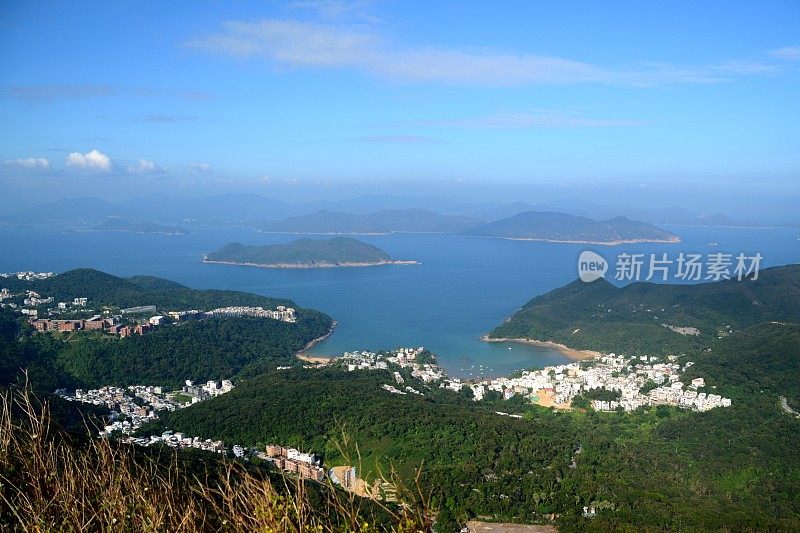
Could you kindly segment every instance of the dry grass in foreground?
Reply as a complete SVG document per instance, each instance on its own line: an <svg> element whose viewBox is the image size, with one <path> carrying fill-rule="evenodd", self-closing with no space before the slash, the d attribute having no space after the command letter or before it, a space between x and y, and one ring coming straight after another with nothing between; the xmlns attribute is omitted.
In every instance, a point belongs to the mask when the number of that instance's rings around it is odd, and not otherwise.
<svg viewBox="0 0 800 533"><path fill-rule="evenodd" d="M5 391L0 400L0 531L233 531L252 532L429 531L431 526L428 513L419 505L390 507L321 485L286 479L274 483L267 474L217 459L205 464L198 475L196 463L182 459L178 453L139 449L103 439L76 439L51 427L48 404L41 403L27 391Z"/></svg>

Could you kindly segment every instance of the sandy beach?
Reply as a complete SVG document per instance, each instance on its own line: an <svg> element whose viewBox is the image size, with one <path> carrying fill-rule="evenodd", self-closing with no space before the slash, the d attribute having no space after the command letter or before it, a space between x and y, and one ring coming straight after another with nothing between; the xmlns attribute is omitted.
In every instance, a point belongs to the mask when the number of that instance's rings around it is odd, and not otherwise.
<svg viewBox="0 0 800 533"><path fill-rule="evenodd" d="M306 355L302 353L299 353L295 356L302 361L314 364L324 364L329 362L334 356L319 356L321 355L312 356Z"/></svg>
<svg viewBox="0 0 800 533"><path fill-rule="evenodd" d="M556 349L572 359L577 360L585 360L592 359L603 354L599 352L590 350L577 350L569 347L563 344L547 341L519 338L491 338L484 334L479 340L486 342L512 342Z"/></svg>
<svg viewBox="0 0 800 533"><path fill-rule="evenodd" d="M308 343L299 351L294 355L304 361L315 363L327 362L332 357L320 356L309 356L304 353L320 342L328 338L334 331L337 325L337 323L334 319L328 331L322 336L312 340Z"/></svg>

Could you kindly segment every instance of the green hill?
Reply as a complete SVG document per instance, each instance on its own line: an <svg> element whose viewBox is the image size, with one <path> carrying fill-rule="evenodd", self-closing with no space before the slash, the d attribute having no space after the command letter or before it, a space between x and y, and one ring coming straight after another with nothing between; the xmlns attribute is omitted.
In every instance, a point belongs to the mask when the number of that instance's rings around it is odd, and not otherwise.
<svg viewBox="0 0 800 533"><path fill-rule="evenodd" d="M603 244L616 244L628 242L678 242L679 238L673 234L648 223L630 220L624 217L618 217L598 222L588 218L561 213L529 211L514 215L514 216L462 231L462 235L486 237L559 242L573 242Z"/></svg>
<svg viewBox="0 0 800 533"><path fill-rule="evenodd" d="M241 264L266 267L304 268L340 266L361 266L387 264L396 262L386 252L376 247L349 237L336 237L325 240L316 240L307 238L299 239L287 244L249 246L238 243L232 243L204 256L204 262L215 262Z"/></svg>
<svg viewBox="0 0 800 533"><path fill-rule="evenodd" d="M97 332L35 334L6 308L0 316L0 337L6 341L0 348L0 385L24 381L23 369L37 389L50 392L61 387L98 387L108 385L154 384L174 387L189 379L200 381L236 378L260 374L279 365L298 364L294 354L311 341L325 335L333 325L332 318L315 310L300 308L292 301L233 291L211 290L195 290L161 278L140 276L124 279L91 269L77 269L45 279L27 282L13 278L4 279L2 284L15 292L26 289L54 297L56 301L71 301L76 297L88 297L87 308L98 310L101 306L126 307L155 304L159 312L190 309L205 310L228 306L260 306L271 309L281 304L296 309L296 322L288 323L277 320L242 317L213 318L165 325L146 335L119 338Z"/></svg>
<svg viewBox="0 0 800 533"><path fill-rule="evenodd" d="M168 280L151 276L136 276L129 278L123 278L92 269L75 269L41 280L24 281L14 277L1 279L0 286L7 288L12 292L20 292L24 290L32 290L44 295L53 296L56 301L71 301L76 297L88 297L88 307L96 308L106 305L122 308L149 305L154 305L161 311L197 309L203 311L226 306L260 306L273 309L276 305L298 308L291 300L272 298L244 292L211 289L205 290L196 290Z"/></svg>
<svg viewBox="0 0 800 533"><path fill-rule="evenodd" d="M736 400L743 400L742 396L769 393L788 398L790 404L800 411L800 323L765 322L715 341L707 351L693 358L694 364L685 378L704 377L710 385L723 387L728 395Z"/></svg>
<svg viewBox="0 0 800 533"><path fill-rule="evenodd" d="M386 209L367 214L354 214L321 210L304 216L294 217L282 221L266 223L260 229L267 232L325 234L383 234L397 232L432 232L443 233L456 232L482 224L482 220L460 215L446 215L420 209Z"/></svg>
<svg viewBox="0 0 800 533"><path fill-rule="evenodd" d="M380 385L394 380L390 372L294 369L257 376L221 397L170 414L164 422L171 429L249 444L282 442L323 453L326 464L357 464L361 475L368 477L394 469L407 484L415 482L417 467L423 467L419 479L425 491L431 491L435 503L460 520L482 516L510 522L541 522L549 512L560 515L556 523L565 530L731 530L743 525L752 530L790 530L800 526L800 501L793 497L800 488L800 446L796 437L800 422L780 410L778 398L731 374L746 376L755 362L748 362L744 348L741 356L724 367L695 353L697 372L722 391L740 390L732 407L700 413L653 407L629 413L560 412L512 402L493 404L476 403L448 391L437 393L426 391L426 397L394 395L380 389ZM790 387L797 379L795 347L788 343L780 361L793 361L792 366L762 358L761 380L774 380L787 370L794 373L784 382ZM583 505L605 505L594 520L581 517ZM497 415L495 409L525 413L524 420Z"/></svg>
<svg viewBox="0 0 800 533"><path fill-rule="evenodd" d="M800 264L761 270L758 280L733 280L695 285L671 285L636 282L619 289L603 279L590 283L578 281L535 298L488 334L490 338L528 339L557 342L576 349L586 349L635 355L681 353L708 345L717 338L762 322L773 321L800 321ZM697 328L700 335L686 335L674 331L665 326Z"/></svg>

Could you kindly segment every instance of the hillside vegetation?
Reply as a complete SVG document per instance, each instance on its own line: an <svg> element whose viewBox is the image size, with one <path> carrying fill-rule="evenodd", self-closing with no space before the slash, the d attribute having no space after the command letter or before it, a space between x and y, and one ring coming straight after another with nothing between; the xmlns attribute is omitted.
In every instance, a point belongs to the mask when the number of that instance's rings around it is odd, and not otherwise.
<svg viewBox="0 0 800 533"><path fill-rule="evenodd" d="M0 528L4 531L215 531L251 533L255 531L314 532L388 531L407 532L430 530L430 514L421 498L414 507L402 508L359 498L327 485L285 478L266 467L227 462L205 453L137 448L106 439L87 439L80 435L65 432L47 404L23 390L2 392L0 399L0 479L3 483L0 501Z"/></svg>
<svg viewBox="0 0 800 533"><path fill-rule="evenodd" d="M205 260L211 262L225 262L247 264L261 266L301 266L359 264L378 264L391 262L392 258L385 252L379 248L349 237L334 237L336 238L316 240L305 238L296 240L287 244L248 246L237 243L232 243L206 255Z"/></svg>
<svg viewBox="0 0 800 533"><path fill-rule="evenodd" d="M586 349L634 355L651 355L684 353L707 346L717 338L762 322L775 321L800 322L800 264L761 270L758 280L732 280L694 285L635 283L619 288L602 279L589 283L577 281L531 300L505 322L491 331L488 337L530 339L559 342L576 349ZM675 327L692 327L699 329L699 335L685 335L666 328L664 324Z"/></svg>
<svg viewBox="0 0 800 533"><path fill-rule="evenodd" d="M403 480L414 479L416 469L422 467L422 485L433 490L433 504L456 523L482 515L513 522L546 522L549 513L556 513L562 530L668 530L793 529L800 526L800 445L796 438L800 422L780 409L777 393L785 393L798 380L796 340L788 336L772 344L758 345L759 330L748 330L729 342L753 347L742 351L742 356L721 362L713 355L694 354L695 374L706 377L715 392L735 398L733 407L700 413L659 406L628 413L558 412L519 402L475 402L458 393L427 391L425 397L390 395L379 386L394 379L387 371L294 370L258 376L223 396L171 414L163 423L173 429L249 443L282 442L324 453L326 464L350 464L340 450L359 455L359 472L368 477L395 469ZM601 507L597 518L582 518L582 507L590 505ZM754 361L763 361L758 380L745 378ZM498 409L525 414L522 420L494 413ZM775 389L760 391L765 382L775 383Z"/></svg>
<svg viewBox="0 0 800 533"><path fill-rule="evenodd" d="M27 281L14 278L4 278L0 284L13 292L32 290L44 295L53 296L56 302L61 301L71 302L75 297L88 297L88 307L112 306L122 308L149 305L154 305L161 311L194 309L203 311L225 306L260 306L274 309L278 304L294 308L301 312L315 313L315 311L301 309L291 300L272 298L244 292L212 289L203 290L193 289L172 281L150 276L138 276L123 278L92 269L81 268L68 271L46 279Z"/></svg>
<svg viewBox="0 0 800 533"><path fill-rule="evenodd" d="M57 388L116 386L145 384L175 387L187 379L199 381L239 378L258 374L279 365L298 364L294 354L314 339L324 336L334 324L331 318L315 310L298 308L293 302L234 291L196 290L159 278L142 276L125 279L89 269L78 269L46 279L26 282L11 278L2 282L13 291L30 289L66 302L79 295L89 298L88 306L98 312L102 306L125 307L141 305L156 305L159 311L195 309L204 310L233 305L260 306L274 309L277 304L296 308L296 322L290 323L265 318L223 317L167 324L148 334L122 338L89 331L35 334L25 321L14 316L10 309L0 310L0 380L3 384L24 382L23 370L27 370L28 378L37 389L51 392Z"/></svg>

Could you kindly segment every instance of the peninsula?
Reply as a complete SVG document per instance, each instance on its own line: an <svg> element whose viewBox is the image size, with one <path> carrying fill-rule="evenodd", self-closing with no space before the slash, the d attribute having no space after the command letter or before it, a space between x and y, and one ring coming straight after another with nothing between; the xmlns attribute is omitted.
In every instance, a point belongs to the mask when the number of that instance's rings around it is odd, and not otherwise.
<svg viewBox="0 0 800 533"><path fill-rule="evenodd" d="M800 314L800 264L763 269L756 279L739 280L734 279L690 285L635 282L623 287L616 287L604 279L587 283L577 281L534 298L481 339L498 342L504 340L537 344L545 341L552 347L579 351L609 353L613 352L639 356L665 355L696 352L709 348L717 340L765 322L796 322Z"/></svg>
<svg viewBox="0 0 800 533"><path fill-rule="evenodd" d="M336 238L318 240L306 238L299 239L286 244L251 246L235 243L230 243L215 251L207 254L203 258L203 262L251 266L266 268L287 268L291 269L310 268L359 267L395 264L417 264L417 261L393 259L384 251L377 247L349 237L334 237Z"/></svg>
<svg viewBox="0 0 800 533"><path fill-rule="evenodd" d="M508 218L489 223L478 227L462 231L462 235L469 236L552 242L609 245L643 242L662 242L673 243L680 242L680 237L651 224L620 217L599 221L563 213L530 211L520 213Z"/></svg>

